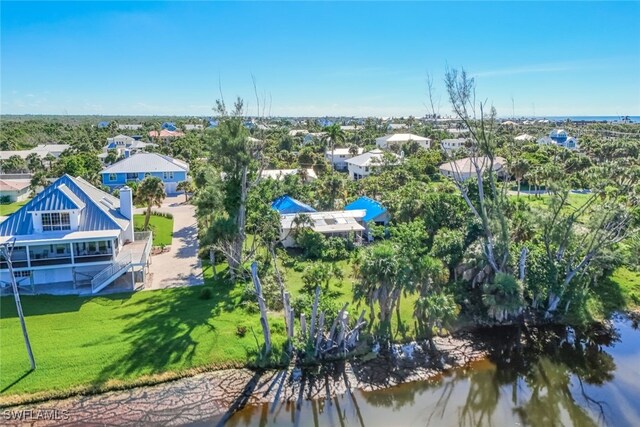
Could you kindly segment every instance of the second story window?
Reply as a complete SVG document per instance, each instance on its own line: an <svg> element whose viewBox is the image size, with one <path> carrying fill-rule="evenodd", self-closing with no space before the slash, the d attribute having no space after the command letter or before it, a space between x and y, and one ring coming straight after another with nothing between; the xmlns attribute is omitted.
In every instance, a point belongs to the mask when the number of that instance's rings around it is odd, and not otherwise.
<svg viewBox="0 0 640 427"><path fill-rule="evenodd" d="M174 177L174 176L173 172L164 172L163 175L163 179L167 180L168 179L173 179Z"/></svg>
<svg viewBox="0 0 640 427"><path fill-rule="evenodd" d="M69 213L61 213L42 213L42 221L43 231L53 231L70 230L70 217Z"/></svg>
<svg viewBox="0 0 640 427"><path fill-rule="evenodd" d="M110 175L109 173L109 181L114 182L112 181L116 181L117 177L116 179L116 174L111 173Z"/></svg>

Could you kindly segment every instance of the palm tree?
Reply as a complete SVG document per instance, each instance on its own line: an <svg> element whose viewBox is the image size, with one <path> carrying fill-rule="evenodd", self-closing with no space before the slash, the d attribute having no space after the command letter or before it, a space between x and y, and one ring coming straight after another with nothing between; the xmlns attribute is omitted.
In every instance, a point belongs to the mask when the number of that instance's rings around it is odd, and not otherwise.
<svg viewBox="0 0 640 427"><path fill-rule="evenodd" d="M517 195L519 198L521 186L521 182L525 175L529 172L530 166L529 162L523 158L517 158L510 167L510 171L514 176L517 183Z"/></svg>
<svg viewBox="0 0 640 427"><path fill-rule="evenodd" d="M333 163L334 155L334 151L337 144L344 143L346 137L344 132L339 124L335 123L331 125L324 128L325 135L322 138L323 143L326 145L330 145L331 149L331 153L332 173L334 169L334 161Z"/></svg>
<svg viewBox="0 0 640 427"><path fill-rule="evenodd" d="M165 192L164 185L160 178L151 176L147 176L142 182L138 188L136 194L136 199L147 207L144 226L144 230L148 230L148 225L150 220L151 212L153 206L161 207L163 201L165 197Z"/></svg>
<svg viewBox="0 0 640 427"><path fill-rule="evenodd" d="M185 197L185 202L188 202L188 193L192 192L193 190L193 186L191 181L187 180L179 182L176 189L179 191L184 191Z"/></svg>

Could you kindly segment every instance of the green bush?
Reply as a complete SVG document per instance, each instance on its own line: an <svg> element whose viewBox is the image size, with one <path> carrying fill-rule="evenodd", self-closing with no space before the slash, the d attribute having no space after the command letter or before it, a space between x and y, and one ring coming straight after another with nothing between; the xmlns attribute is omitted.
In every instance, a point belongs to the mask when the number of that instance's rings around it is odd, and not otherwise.
<svg viewBox="0 0 640 427"><path fill-rule="evenodd" d="M199 295L199 299L206 300L208 300L212 298L213 296L212 288L206 287L201 290Z"/></svg>
<svg viewBox="0 0 640 427"><path fill-rule="evenodd" d="M296 237L296 242L302 249L305 257L309 259L318 259L322 257L326 238L321 234L308 229L302 229Z"/></svg>

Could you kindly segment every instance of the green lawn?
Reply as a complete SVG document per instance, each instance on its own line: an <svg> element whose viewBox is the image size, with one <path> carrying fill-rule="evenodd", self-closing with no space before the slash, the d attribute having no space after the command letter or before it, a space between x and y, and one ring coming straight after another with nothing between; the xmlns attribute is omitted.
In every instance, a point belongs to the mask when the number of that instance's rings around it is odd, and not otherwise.
<svg viewBox="0 0 640 427"><path fill-rule="evenodd" d="M7 216L13 213L19 209L24 205L30 201L30 199L28 199L23 201L6 204L0 204L0 216Z"/></svg>
<svg viewBox="0 0 640 427"><path fill-rule="evenodd" d="M151 231L153 232L153 246L170 246L172 241L174 219L152 214L150 218L149 226ZM136 214L134 217L134 226L136 231L143 231L145 215L143 214Z"/></svg>
<svg viewBox="0 0 640 427"><path fill-rule="evenodd" d="M368 320L368 309L367 305L363 303L359 305L353 301L353 287L356 280L353 271L353 266L349 261L344 260L336 262L342 271L344 278L341 282L334 279L330 282L329 288L332 298L337 302L340 307L345 303L349 303L348 311L351 317L358 317L363 309L367 311L364 318ZM391 324L393 336L393 340L403 341L412 338L414 333L413 308L417 295L413 295L406 298L403 296L400 303L400 319L394 314ZM280 266L285 278L286 285L293 298L298 297L302 292L303 284L302 278L303 272ZM303 269L310 261L298 261L299 269Z"/></svg>
<svg viewBox="0 0 640 427"><path fill-rule="evenodd" d="M0 348L0 403L12 395L41 392L62 393L74 390L116 387L168 371L178 374L209 367L239 366L256 359L257 345L251 330L261 339L261 330L258 315L249 315L237 308L244 285L213 284L211 266L204 267L206 285L212 285L213 297L207 301L198 298L203 287L179 288L95 297L55 296L22 296L22 303L38 369L29 374L29 365L12 296L0 298L0 334L2 341ZM283 325L273 328L274 347L282 346L284 340ZM236 336L237 326L246 326L248 331L243 338ZM275 314L272 323L283 323L282 317Z"/></svg>

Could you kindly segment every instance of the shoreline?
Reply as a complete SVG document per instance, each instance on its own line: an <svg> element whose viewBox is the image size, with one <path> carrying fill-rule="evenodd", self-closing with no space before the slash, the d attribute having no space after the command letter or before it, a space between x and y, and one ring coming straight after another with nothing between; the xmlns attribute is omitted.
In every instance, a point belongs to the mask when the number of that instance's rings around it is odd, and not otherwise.
<svg viewBox="0 0 640 427"><path fill-rule="evenodd" d="M352 390L373 391L405 383L435 379L452 370L462 368L487 357L487 353L480 341L467 332L447 337L436 337L434 341L438 349L434 356L416 348L411 357L392 357L390 352L384 351L371 360L353 360L333 362L317 366L300 368L291 366L285 369L253 370L246 368L215 370L157 384L89 395L81 395L60 399L6 406L2 410L4 425L22 425L27 422L34 426L77 424L135 425L142 423L149 424L178 425L206 419L220 419L221 424L244 406L268 403L299 402L303 400L324 399L344 394ZM27 414L29 419L16 419Z"/></svg>

